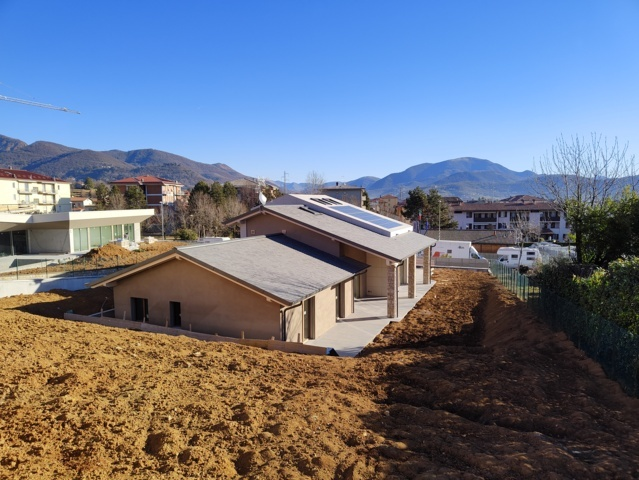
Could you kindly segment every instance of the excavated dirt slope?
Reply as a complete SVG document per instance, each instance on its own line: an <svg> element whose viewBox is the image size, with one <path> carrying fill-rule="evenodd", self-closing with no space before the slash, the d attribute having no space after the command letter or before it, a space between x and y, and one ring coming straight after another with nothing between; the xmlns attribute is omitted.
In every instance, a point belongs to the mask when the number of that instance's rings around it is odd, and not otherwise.
<svg viewBox="0 0 639 480"><path fill-rule="evenodd" d="M147 479L157 478L366 479L511 479L530 478L549 479L636 478L639 474L639 401L629 398L561 334L552 333L487 274L438 270L435 286L402 322L389 325L359 358L312 357L108 328L54 319L71 308L78 313L96 311L109 297L109 291L57 292L0 299L0 478Z"/></svg>

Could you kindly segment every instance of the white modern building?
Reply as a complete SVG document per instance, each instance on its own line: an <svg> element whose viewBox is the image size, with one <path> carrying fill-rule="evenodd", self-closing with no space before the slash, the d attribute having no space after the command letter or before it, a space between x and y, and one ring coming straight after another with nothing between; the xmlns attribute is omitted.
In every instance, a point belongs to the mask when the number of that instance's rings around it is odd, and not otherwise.
<svg viewBox="0 0 639 480"><path fill-rule="evenodd" d="M121 210L66 212L39 214L0 213L0 256L11 255L49 253L75 253L89 250L119 239L127 239L137 242L141 241L140 223L154 214L154 209L141 209L137 210Z"/></svg>
<svg viewBox="0 0 639 480"><path fill-rule="evenodd" d="M566 221L565 214L559 211L556 205L543 199L527 195L518 195L503 200L492 202L460 202L450 206L454 218L461 230L512 230L523 223L528 224L530 230L536 230L543 239L551 241L566 242L571 229Z"/></svg>
<svg viewBox="0 0 639 480"><path fill-rule="evenodd" d="M86 251L118 239L128 239L136 242L141 240L140 223L154 214L154 209L91 211L72 211L70 183L59 179L22 170L0 169L0 256L47 253L72 253Z"/></svg>

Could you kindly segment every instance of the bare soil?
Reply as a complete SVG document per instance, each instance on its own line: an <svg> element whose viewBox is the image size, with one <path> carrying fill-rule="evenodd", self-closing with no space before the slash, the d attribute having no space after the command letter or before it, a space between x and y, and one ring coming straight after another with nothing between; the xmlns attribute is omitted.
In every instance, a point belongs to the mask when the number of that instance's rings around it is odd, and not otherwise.
<svg viewBox="0 0 639 480"><path fill-rule="evenodd" d="M559 333L553 333L487 274L443 270L436 272L437 284L401 322L390 324L358 358L303 356L239 346L114 329L57 319L66 310L97 312L111 293L104 289L79 292L61 291L0 299L0 358L4 359L0 377L0 478L123 479L127 478L394 479L556 479L635 478L639 477L639 401L623 394L618 386Z"/></svg>
<svg viewBox="0 0 639 480"><path fill-rule="evenodd" d="M152 243L140 243L138 250L130 250L113 243L94 248L70 262L57 264L50 264L45 267L21 268L20 273L21 277L45 275L47 276L73 274L80 270L99 270L126 267L143 261L169 251L176 247L186 245L184 242L168 241L160 241ZM14 278L16 274L12 271L0 273L0 277Z"/></svg>

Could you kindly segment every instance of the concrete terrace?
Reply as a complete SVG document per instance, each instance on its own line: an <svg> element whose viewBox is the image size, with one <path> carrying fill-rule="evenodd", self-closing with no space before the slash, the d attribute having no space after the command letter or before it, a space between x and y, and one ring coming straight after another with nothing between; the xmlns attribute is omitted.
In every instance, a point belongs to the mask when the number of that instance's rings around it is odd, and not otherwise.
<svg viewBox="0 0 639 480"><path fill-rule="evenodd" d="M305 344L329 348L333 348L339 356L348 357L355 357L362 350L391 322L401 321L416 304L432 287L436 283L426 284L421 283L421 270L418 268L418 280L415 298L408 298L408 285L401 285L399 289L399 315L395 318L388 318L386 310L387 306L387 297L357 299L355 303L355 312L346 318L337 320L337 324L318 338L306 341Z"/></svg>

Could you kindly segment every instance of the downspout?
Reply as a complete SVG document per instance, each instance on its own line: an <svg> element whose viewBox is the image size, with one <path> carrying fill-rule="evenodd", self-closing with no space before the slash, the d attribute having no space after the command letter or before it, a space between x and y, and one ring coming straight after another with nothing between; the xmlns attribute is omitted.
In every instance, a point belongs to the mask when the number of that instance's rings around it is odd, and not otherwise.
<svg viewBox="0 0 639 480"><path fill-rule="evenodd" d="M287 336L285 335L287 334L286 329L286 319L285 315L288 311L301 305L302 305L302 301L296 304L280 309L281 317L281 329L282 341L286 341Z"/></svg>
<svg viewBox="0 0 639 480"><path fill-rule="evenodd" d="M399 263L395 269L395 273L396 281L395 279L396 289L396 295L395 299L396 309L396 313L395 318L399 318L399 285L400 287L399 269L400 267L403 262Z"/></svg>

